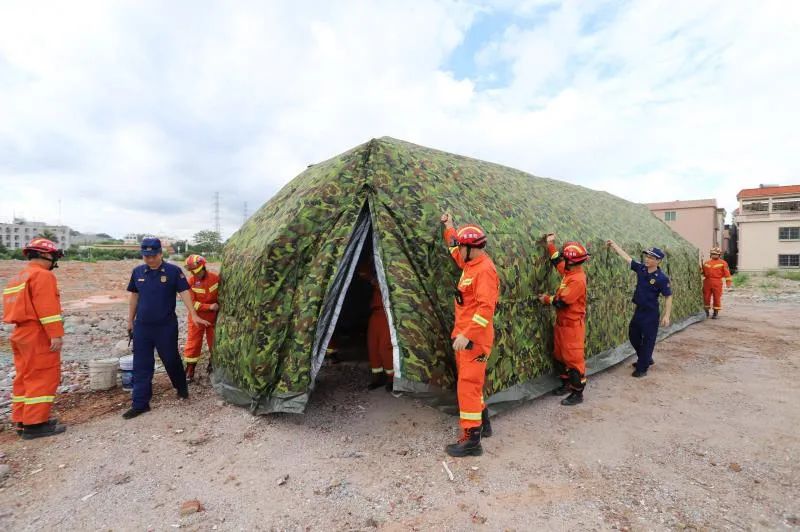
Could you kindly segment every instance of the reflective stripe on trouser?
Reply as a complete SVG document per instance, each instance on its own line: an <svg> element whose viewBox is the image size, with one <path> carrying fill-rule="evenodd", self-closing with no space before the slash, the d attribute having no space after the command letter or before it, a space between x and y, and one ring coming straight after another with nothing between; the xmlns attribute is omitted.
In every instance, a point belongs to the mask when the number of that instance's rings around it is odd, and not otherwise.
<svg viewBox="0 0 800 532"><path fill-rule="evenodd" d="M391 377L394 373L393 362L393 353L389 327L385 312L382 309L377 311L373 311L369 317L367 331L367 345L369 362L373 373L378 373L385 371L387 375Z"/></svg>
<svg viewBox="0 0 800 532"><path fill-rule="evenodd" d="M178 326L177 317L163 324L154 325L150 324L145 325L137 322L134 325L133 349L134 353L133 366L133 381L132 404L133 408L141 410L149 406L149 402L152 396L152 380L154 372L154 350L158 352L172 384L175 389L183 391L188 389L184 368L178 352Z"/></svg>
<svg viewBox="0 0 800 532"><path fill-rule="evenodd" d="M722 310L722 301L723 283L722 279L704 279L703 284L703 291L704 307L708 309L712 308L712 299L713 301L713 308L717 310Z"/></svg>
<svg viewBox="0 0 800 532"><path fill-rule="evenodd" d="M189 318L187 333L187 339L184 347L183 358L184 362L189 363L196 363L200 360L201 356L204 335L206 340L209 352L213 351L215 335L215 325L207 327L195 325Z"/></svg>
<svg viewBox="0 0 800 532"><path fill-rule="evenodd" d="M637 355L636 369L643 372L647 371L652 362L652 356L658 333L659 319L659 314L654 312L645 312L641 311L637 308L629 325L629 340Z"/></svg>
<svg viewBox="0 0 800 532"><path fill-rule="evenodd" d="M52 406L61 377L60 352L50 352L50 339L41 325L17 327L11 337L11 342L16 373L12 387L12 421L30 425L46 422L50 417Z"/></svg>
<svg viewBox="0 0 800 532"><path fill-rule="evenodd" d="M474 346L469 350L456 351L457 379L457 392L460 417L460 426L465 429L481 426L481 415L484 408L483 391L486 368L486 360L491 348L479 346ZM483 355L485 356L483 361L476 360Z"/></svg>

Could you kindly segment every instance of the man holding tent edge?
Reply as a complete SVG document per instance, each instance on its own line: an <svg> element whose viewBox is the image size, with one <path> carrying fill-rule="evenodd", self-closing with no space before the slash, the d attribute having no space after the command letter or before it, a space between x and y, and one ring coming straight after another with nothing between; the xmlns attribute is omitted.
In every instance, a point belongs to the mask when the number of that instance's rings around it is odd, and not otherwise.
<svg viewBox="0 0 800 532"><path fill-rule="evenodd" d="M499 293L499 283L495 265L484 250L487 238L482 229L472 223L455 230L450 213L441 215L441 222L445 225L444 238L452 258L463 272L458 282L455 295L455 323L451 335L457 370L457 389L462 435L458 442L447 446L446 451L450 456L458 457L482 455L481 436L491 436L491 427L483 399L486 365L494 340L493 317Z"/></svg>
<svg viewBox="0 0 800 532"><path fill-rule="evenodd" d="M585 326L587 281L582 266L591 257L585 247L577 242L565 242L559 252L555 246L555 235L549 232L545 237L550 260L562 278L559 288L554 295L540 294L538 299L542 304L554 306L556 313L556 322L554 328L554 356L562 385L554 391L555 395L571 394L560 402L565 406L572 406L583 402L583 392L586 384L585 343Z"/></svg>

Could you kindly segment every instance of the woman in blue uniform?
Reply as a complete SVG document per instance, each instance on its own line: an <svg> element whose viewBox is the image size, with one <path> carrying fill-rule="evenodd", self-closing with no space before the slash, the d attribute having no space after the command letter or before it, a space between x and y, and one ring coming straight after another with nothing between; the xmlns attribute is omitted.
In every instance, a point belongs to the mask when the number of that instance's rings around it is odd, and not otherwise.
<svg viewBox="0 0 800 532"><path fill-rule="evenodd" d="M643 264L634 260L612 240L608 240L607 245L626 261L637 276L637 283L633 298L636 308L632 319L629 325L629 339L637 354L637 360L633 374L634 377L642 377L646 375L649 368L653 363L652 356L659 328L659 303L658 299L661 294L665 297L665 310L664 315L660 322L661 326L667 327L670 323L670 318L672 303L672 293L668 276L658 267L665 256L660 248L652 247L643 252Z"/></svg>

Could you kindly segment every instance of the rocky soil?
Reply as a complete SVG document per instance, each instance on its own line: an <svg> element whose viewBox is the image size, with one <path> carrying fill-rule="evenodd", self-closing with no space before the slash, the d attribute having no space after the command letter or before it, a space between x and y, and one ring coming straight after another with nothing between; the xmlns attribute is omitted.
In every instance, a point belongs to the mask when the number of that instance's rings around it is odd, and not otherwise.
<svg viewBox="0 0 800 532"><path fill-rule="evenodd" d="M120 391L63 394L56 409L70 430L57 438L24 442L8 431L0 433L0 528L10 530L98 529L121 530L467 530L787 530L800 528L800 388L795 384L800 365L797 289L763 297L744 288L727 294L721 319L699 323L657 345L654 365L646 378L633 379L627 362L591 378L583 405L566 409L548 396L519 407L494 419L495 435L484 441L484 456L459 460L447 457L442 448L456 437L456 420L409 397L395 397L381 390L367 392L368 368L361 362L326 366L306 414L255 417L220 400L203 379L192 387L189 402L177 401L164 375L157 376L154 411L127 422L119 416L127 406L127 395ZM75 299L121 293L114 287L75 295ZM87 318L116 311L113 303L108 310L84 309ZM111 341L98 341L98 354L114 348L114 328ZM89 332L84 347L104 335ZM64 355L78 364L84 355Z"/></svg>

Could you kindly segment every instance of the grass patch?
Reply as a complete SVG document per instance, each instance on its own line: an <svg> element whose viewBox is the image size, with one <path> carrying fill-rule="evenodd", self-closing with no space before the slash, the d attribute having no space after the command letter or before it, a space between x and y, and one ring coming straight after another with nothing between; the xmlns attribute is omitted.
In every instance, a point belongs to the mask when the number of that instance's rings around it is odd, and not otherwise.
<svg viewBox="0 0 800 532"><path fill-rule="evenodd" d="M750 276L745 273L738 273L732 276L732 280L733 286L737 288L744 286L749 282Z"/></svg>
<svg viewBox="0 0 800 532"><path fill-rule="evenodd" d="M787 272L782 272L782 277L794 281L800 281L800 271L785 271Z"/></svg>
<svg viewBox="0 0 800 532"><path fill-rule="evenodd" d="M778 275L778 270L776 269L769 269L764 272L764 275L767 277L774 277Z"/></svg>
<svg viewBox="0 0 800 532"><path fill-rule="evenodd" d="M764 280L760 283L759 287L763 289L774 289L778 288L778 282L775 280Z"/></svg>

